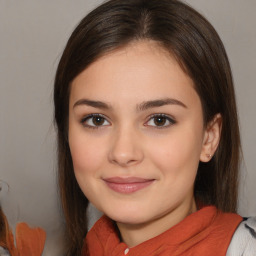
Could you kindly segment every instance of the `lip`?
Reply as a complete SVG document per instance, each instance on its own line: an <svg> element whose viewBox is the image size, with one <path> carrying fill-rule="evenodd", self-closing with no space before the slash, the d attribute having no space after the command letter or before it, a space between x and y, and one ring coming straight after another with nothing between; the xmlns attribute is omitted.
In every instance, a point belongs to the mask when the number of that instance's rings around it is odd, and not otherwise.
<svg viewBox="0 0 256 256"><path fill-rule="evenodd" d="M127 194L133 193L147 187L153 183L154 181L154 179L146 179L138 177L110 177L112 178L107 178L103 179L109 188L116 192L120 193Z"/></svg>

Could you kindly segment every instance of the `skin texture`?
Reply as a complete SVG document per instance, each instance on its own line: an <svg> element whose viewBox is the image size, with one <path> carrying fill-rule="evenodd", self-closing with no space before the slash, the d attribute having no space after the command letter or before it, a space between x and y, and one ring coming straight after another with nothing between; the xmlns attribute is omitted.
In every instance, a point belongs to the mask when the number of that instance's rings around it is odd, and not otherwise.
<svg viewBox="0 0 256 256"><path fill-rule="evenodd" d="M221 118L218 114L210 124L204 126L201 102L199 97L194 88L193 81L186 75L172 56L154 42L148 41L142 41L133 43L123 48L110 53L94 62L74 79L71 86L69 113L69 143L76 177L80 187L90 202L116 222L123 240L129 247L134 246L163 232L178 223L188 215L196 210L196 206L193 191L199 161L209 161L218 146L221 127ZM91 117L91 114L100 114L100 117Z"/></svg>

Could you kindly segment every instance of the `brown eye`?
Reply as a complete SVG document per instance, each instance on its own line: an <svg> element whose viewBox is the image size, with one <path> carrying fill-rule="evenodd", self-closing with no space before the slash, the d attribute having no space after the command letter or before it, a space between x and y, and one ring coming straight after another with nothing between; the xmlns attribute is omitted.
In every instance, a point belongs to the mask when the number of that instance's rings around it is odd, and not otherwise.
<svg viewBox="0 0 256 256"><path fill-rule="evenodd" d="M166 117L158 116L159 117L154 117L153 120L154 120L154 124L157 126L164 126L166 124L167 118Z"/></svg>
<svg viewBox="0 0 256 256"><path fill-rule="evenodd" d="M162 114L158 114L156 115L151 116L151 118L147 121L146 126L152 126L158 128L162 128L167 127L171 125L176 123L177 122L170 117L166 115Z"/></svg>
<svg viewBox="0 0 256 256"><path fill-rule="evenodd" d="M105 119L100 116L96 116L92 117L92 122L95 126L99 126L103 125L103 124L105 120Z"/></svg>
<svg viewBox="0 0 256 256"><path fill-rule="evenodd" d="M105 117L98 114L93 114L88 116L87 116L81 120L81 122L83 125L83 126L91 128L97 128L103 126L107 126L111 124L106 120L106 118Z"/></svg>

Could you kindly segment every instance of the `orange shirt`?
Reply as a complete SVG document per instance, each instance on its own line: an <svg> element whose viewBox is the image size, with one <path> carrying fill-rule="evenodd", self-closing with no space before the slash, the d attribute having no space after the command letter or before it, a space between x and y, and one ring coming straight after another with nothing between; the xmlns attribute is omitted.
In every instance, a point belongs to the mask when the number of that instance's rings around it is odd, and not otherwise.
<svg viewBox="0 0 256 256"><path fill-rule="evenodd" d="M0 246L8 250L11 256L41 256L43 251L46 238L46 234L44 230L40 228L31 228L25 223L18 223L16 227L16 231L15 235L16 247L14 243L14 238L12 233L9 227L6 217L2 213L1 218L2 222L2 228L4 228L4 232L1 232L0 241Z"/></svg>
<svg viewBox="0 0 256 256"><path fill-rule="evenodd" d="M184 220L158 236L142 243L132 248L128 248L126 244L120 241L115 225L113 223L108 217L104 216L98 220L91 230L88 233L85 242L89 251L89 256L122 256L126 255L131 256L140 256L144 255L151 256L217 256L225 256L228 247L234 232L242 219L239 215L230 213L224 213L219 211L213 206L207 206L188 216ZM87 255L84 248L83 256Z"/></svg>

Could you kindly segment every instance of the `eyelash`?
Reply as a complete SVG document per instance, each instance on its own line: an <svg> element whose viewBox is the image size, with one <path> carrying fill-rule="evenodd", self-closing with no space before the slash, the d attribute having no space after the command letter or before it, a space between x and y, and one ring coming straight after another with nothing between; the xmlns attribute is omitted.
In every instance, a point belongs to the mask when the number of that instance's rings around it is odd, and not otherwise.
<svg viewBox="0 0 256 256"><path fill-rule="evenodd" d="M169 116L165 114L154 114L150 116L147 121L144 125L145 126L153 127L157 129L161 129L166 128L176 123L176 121L172 118ZM98 129L105 126L108 126L110 123L104 115L98 114L91 114L89 115L88 115L83 118L82 117L81 123L84 127L92 129ZM98 118L96 117L102 118L103 123L99 125L92 125L85 123L89 120L93 118ZM157 126L159 125L148 125L148 123L155 118L163 118L164 124L164 125ZM108 125L101 125L105 123L106 122L108 122ZM165 124L168 120L169 124ZM154 122L153 120L154 124L157 124Z"/></svg>
<svg viewBox="0 0 256 256"><path fill-rule="evenodd" d="M172 125L176 123L176 120L175 120L169 116L165 114L154 114L150 116L148 120L145 124L145 126L148 126L153 127L157 129L162 129L167 128ZM156 126L151 125L147 125L148 122L154 119L155 117L155 119L158 118L163 118L166 124L166 121L170 122L169 123L169 124L160 126L154 125Z"/></svg>
<svg viewBox="0 0 256 256"><path fill-rule="evenodd" d="M109 126L107 125L97 125L99 126L95 125L95 126L87 124L86 122L91 119L93 118L97 118L98 117L103 119L103 123L107 121L109 123L104 115L98 114L92 114L85 116L81 121L81 123L84 127L92 129L98 129L102 127L103 126Z"/></svg>

